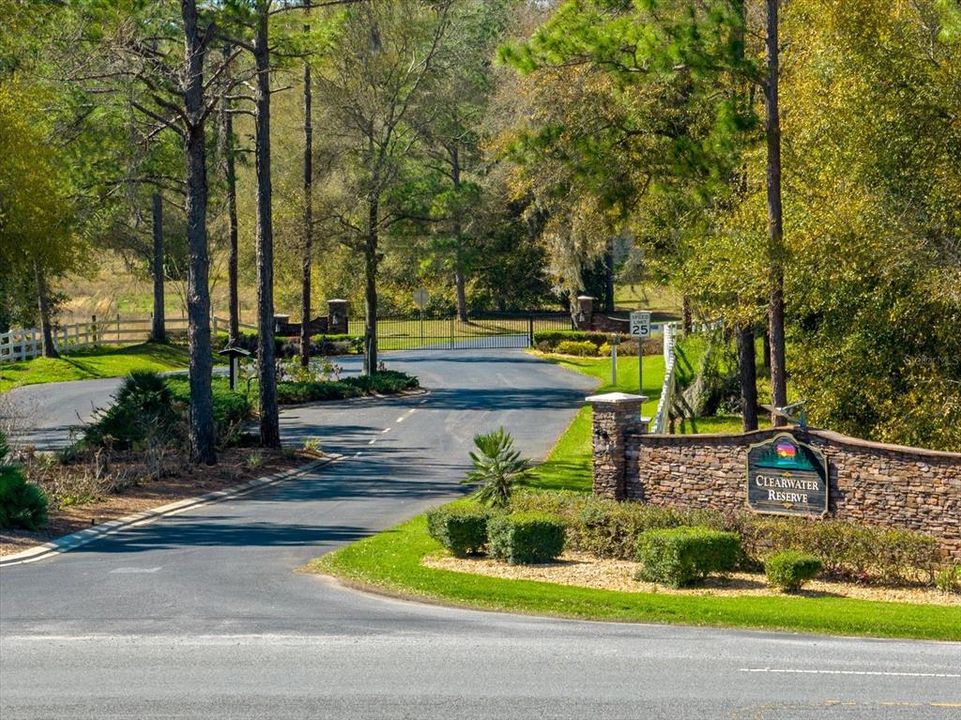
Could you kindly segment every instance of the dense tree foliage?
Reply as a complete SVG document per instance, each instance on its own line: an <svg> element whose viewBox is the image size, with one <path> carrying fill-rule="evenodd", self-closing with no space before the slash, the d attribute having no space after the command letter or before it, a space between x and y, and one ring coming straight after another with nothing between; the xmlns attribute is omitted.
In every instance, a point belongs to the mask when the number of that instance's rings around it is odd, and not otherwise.
<svg viewBox="0 0 961 720"><path fill-rule="evenodd" d="M587 290L613 305L613 278L671 285L700 319L719 320L738 374L746 429L755 426L758 386L775 401L807 399L810 421L864 437L961 449L961 122L961 11L956 0L368 0L353 2L258 0L194 3L0 0L0 331L13 324L55 325L60 277L83 270L88 251L117 253L155 284L156 337L162 337L163 280L182 282L195 352L209 356L208 289L229 281L232 334L237 335L239 286L258 287L257 320L266 339L276 312L307 316L331 297L347 297L363 321L368 371L377 369L376 317L413 310L412 290L428 287L432 310L456 312L463 320L480 311L564 306L564 300ZM261 346L262 441L278 443L271 342ZM206 396L211 368L199 360L192 371L198 398ZM758 372L755 350L769 336L770 373ZM209 436L195 438L199 459L212 460Z"/></svg>
<svg viewBox="0 0 961 720"><path fill-rule="evenodd" d="M555 275L572 290L582 287L586 259L602 257L610 234L627 235L642 250L644 271L675 284L705 318L723 318L726 328L742 336L742 365L754 365L752 334L767 329L772 267L783 273L789 371L796 398L807 398L810 417L817 423L862 436L958 449L961 439L956 429L961 386L957 338L961 193L958 186L958 4L936 0L918 2L795 0L781 7L779 88L783 125L783 245L770 245L769 146L765 146L765 26L771 4L759 1L698 3L677 1L621 3L584 0L563 3L527 42L508 48L504 57L524 73L524 119L513 126L513 156L548 216L546 233Z"/></svg>

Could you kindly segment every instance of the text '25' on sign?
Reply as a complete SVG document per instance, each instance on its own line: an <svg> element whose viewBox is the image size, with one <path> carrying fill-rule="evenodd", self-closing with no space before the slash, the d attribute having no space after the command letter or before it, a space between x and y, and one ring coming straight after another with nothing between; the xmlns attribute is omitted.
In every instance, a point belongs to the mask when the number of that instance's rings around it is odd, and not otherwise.
<svg viewBox="0 0 961 720"><path fill-rule="evenodd" d="M647 311L635 311L630 313L629 326L630 324L630 335L642 338L648 338L651 334L651 312Z"/></svg>

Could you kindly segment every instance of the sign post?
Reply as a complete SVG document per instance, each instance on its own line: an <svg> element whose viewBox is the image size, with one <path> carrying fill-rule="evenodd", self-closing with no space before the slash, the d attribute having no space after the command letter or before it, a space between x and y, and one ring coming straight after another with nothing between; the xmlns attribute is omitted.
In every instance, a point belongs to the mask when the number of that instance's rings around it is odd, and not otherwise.
<svg viewBox="0 0 961 720"><path fill-rule="evenodd" d="M617 350L619 342L619 337L616 333L611 336L611 343L612 379L611 383L615 388L617 384Z"/></svg>
<svg viewBox="0 0 961 720"><path fill-rule="evenodd" d="M632 311L630 315L629 323L630 335L636 337L638 342L639 385L639 394L643 395L643 372L642 368L643 360L643 345L644 341L650 338L651 330L651 312L647 311Z"/></svg>
<svg viewBox="0 0 961 720"><path fill-rule="evenodd" d="M420 324L421 346L424 342L424 328L423 323L424 319L423 312L427 305L429 300L429 295L426 288L419 288L413 292L413 299L416 306L418 307L420 316Z"/></svg>

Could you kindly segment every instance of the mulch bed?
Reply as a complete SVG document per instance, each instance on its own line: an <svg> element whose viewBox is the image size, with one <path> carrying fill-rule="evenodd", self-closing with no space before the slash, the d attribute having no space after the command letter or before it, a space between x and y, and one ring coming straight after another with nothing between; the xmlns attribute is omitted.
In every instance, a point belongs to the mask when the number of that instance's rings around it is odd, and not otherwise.
<svg viewBox="0 0 961 720"><path fill-rule="evenodd" d="M520 579L583 587L618 591L726 597L739 596L775 596L784 594L768 587L764 574L746 573L733 573L725 577L708 577L703 584L693 587L676 589L653 583L637 581L634 577L638 564L629 561L599 559L587 554L569 552L562 555L557 562L537 565L512 565L485 557L459 559L445 555L428 556L422 561L425 566L438 569L508 579ZM961 594L943 593L931 587L884 587L859 585L842 582L816 580L807 583L797 595L809 597L846 597L866 600L961 606Z"/></svg>

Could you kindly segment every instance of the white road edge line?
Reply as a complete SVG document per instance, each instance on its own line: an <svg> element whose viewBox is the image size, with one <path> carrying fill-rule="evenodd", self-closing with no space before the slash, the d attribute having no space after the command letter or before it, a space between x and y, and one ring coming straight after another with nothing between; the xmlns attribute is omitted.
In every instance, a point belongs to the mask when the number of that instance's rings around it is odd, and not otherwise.
<svg viewBox="0 0 961 720"><path fill-rule="evenodd" d="M235 499L281 482L301 476L327 465L336 463L345 459L343 455L332 454L326 457L289 470L252 480L232 487L185 499L111 521L64 536L14 554L0 558L0 569L35 562L59 555L105 537L113 535L211 504Z"/></svg>
<svg viewBox="0 0 961 720"><path fill-rule="evenodd" d="M874 676L897 677L955 678L961 678L961 674L951 673L932 673L887 671L853 670L801 669L753 668L739 668L739 672L758 673L800 674Z"/></svg>

